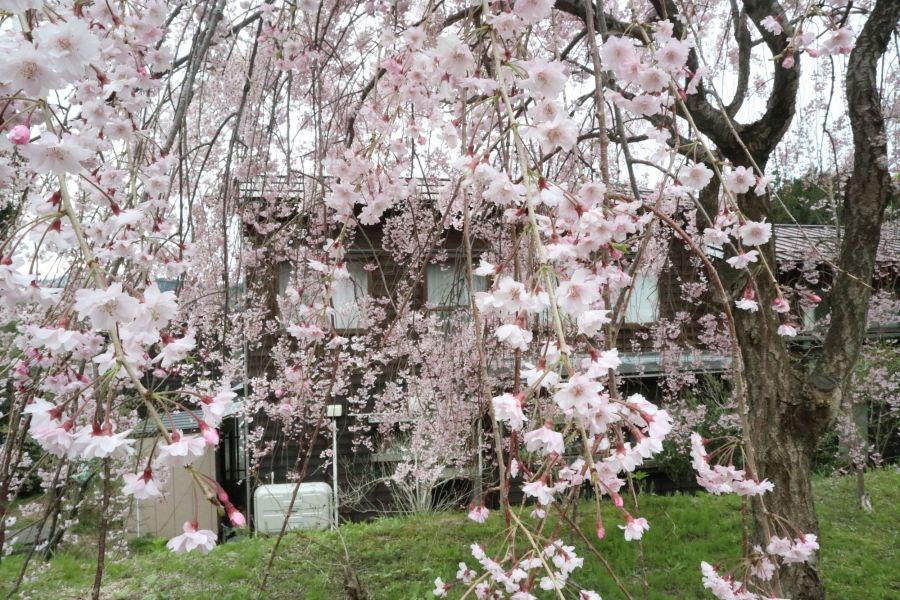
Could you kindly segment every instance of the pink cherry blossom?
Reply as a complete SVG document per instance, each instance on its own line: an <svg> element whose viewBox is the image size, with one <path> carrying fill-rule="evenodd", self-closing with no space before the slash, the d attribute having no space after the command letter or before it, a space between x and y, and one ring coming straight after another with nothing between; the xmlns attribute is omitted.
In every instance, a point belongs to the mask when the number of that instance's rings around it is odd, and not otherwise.
<svg viewBox="0 0 900 600"><path fill-rule="evenodd" d="M771 308L774 312L778 313L783 314L790 312L790 303L782 297L780 296L773 299Z"/></svg>
<svg viewBox="0 0 900 600"><path fill-rule="evenodd" d="M198 550L204 554L212 550L216 545L216 535L212 531L206 530L198 530L198 524L195 522L185 522L183 526L183 533L169 540L166 545L170 550L178 554L186 553L194 550Z"/></svg>
<svg viewBox="0 0 900 600"><path fill-rule="evenodd" d="M212 427L218 427L224 417L231 411L233 404L233 399L238 395L228 390L222 390L214 396L202 396L200 405L203 413L203 419L205 423Z"/></svg>
<svg viewBox="0 0 900 600"><path fill-rule="evenodd" d="M128 323L136 319L140 313L140 303L124 291L121 283L112 283L106 290L83 289L76 291L74 309L90 319L94 327L101 330L107 330L114 329L118 323Z"/></svg>
<svg viewBox="0 0 900 600"><path fill-rule="evenodd" d="M447 593L450 589L450 585L446 583L438 576L434 581L434 585L435 587L432 594L437 597L446 597Z"/></svg>
<svg viewBox="0 0 900 600"><path fill-rule="evenodd" d="M219 434L217 429L208 425L204 421L199 424L202 436L207 445L214 447L218 445L219 441Z"/></svg>
<svg viewBox="0 0 900 600"><path fill-rule="evenodd" d="M586 311L596 302L600 299L599 281L586 269L578 269L569 279L561 282L557 289L557 301L560 308L572 316L577 317Z"/></svg>
<svg viewBox="0 0 900 600"><path fill-rule="evenodd" d="M755 249L750 251L741 253L727 259L725 261L735 269L745 269L749 264L756 263L758 259L758 253Z"/></svg>
<svg viewBox="0 0 900 600"><path fill-rule="evenodd" d="M611 311L607 310L586 310L577 316L578 329L580 333L590 336L596 336L602 329L603 325L611 322L609 315Z"/></svg>
<svg viewBox="0 0 900 600"><path fill-rule="evenodd" d="M61 175L80 172L82 163L91 157L91 152L80 143L78 139L70 135L64 135L61 139L45 131L40 138L26 145L20 147L20 153L28 159L32 168L36 171Z"/></svg>
<svg viewBox="0 0 900 600"><path fill-rule="evenodd" d="M182 467L191 464L204 454L206 445L203 437L194 435L184 435L181 431L177 430L171 434L171 443L163 443L159 444L159 453L157 460L159 464L171 467Z"/></svg>
<svg viewBox="0 0 900 600"><path fill-rule="evenodd" d="M724 175L724 186L730 191L735 194L744 194L748 192L751 187L755 184L756 179L752 170L742 166L737 167L726 171Z"/></svg>
<svg viewBox="0 0 900 600"><path fill-rule="evenodd" d="M532 25L550 16L554 2L551 0L516 0L512 10L525 24Z"/></svg>
<svg viewBox="0 0 900 600"><path fill-rule="evenodd" d="M492 398L492 403L496 420L506 423L511 430L520 430L523 426L525 421L525 417L523 413L520 400L511 394L505 393L500 396Z"/></svg>
<svg viewBox="0 0 900 600"><path fill-rule="evenodd" d="M478 505L471 505L468 514L468 518L473 521L480 524L486 522L490 512L482 503Z"/></svg>
<svg viewBox="0 0 900 600"><path fill-rule="evenodd" d="M776 18L771 15L764 17L760 23L762 27L771 33L777 35L781 35L783 32L781 25Z"/></svg>
<svg viewBox="0 0 900 600"><path fill-rule="evenodd" d="M665 44L655 55L659 67L668 72L673 73L680 71L685 64L687 60L690 49L687 41L672 39Z"/></svg>
<svg viewBox="0 0 900 600"><path fill-rule="evenodd" d="M521 83L522 87L529 91L534 97L554 99L563 91L567 78L564 65L558 61L551 62L541 59L534 59L522 65L530 77Z"/></svg>
<svg viewBox="0 0 900 600"><path fill-rule="evenodd" d="M136 499L141 500L159 497L162 495L155 479L153 479L153 471L148 467L142 474L135 474L127 473L122 476L125 483L122 489L123 493L133 495Z"/></svg>
<svg viewBox="0 0 900 600"><path fill-rule="evenodd" d="M645 531L649 530L649 524L645 518L635 518L630 515L631 514L625 513L626 525L619 525L619 528L624 530L624 536L626 541L632 541L641 539Z"/></svg>
<svg viewBox="0 0 900 600"><path fill-rule="evenodd" d="M527 450L531 452L541 451L545 455L554 453L560 455L564 454L565 449L565 445L563 437L560 433L555 431L549 425L545 425L537 429L524 434L524 439Z"/></svg>
<svg viewBox="0 0 900 600"><path fill-rule="evenodd" d="M781 324L778 328L777 332L780 336L787 337L795 337L798 333L797 328L791 325L787 324Z"/></svg>
<svg viewBox="0 0 900 600"><path fill-rule="evenodd" d="M556 490L552 487L547 486L542 480L539 480L522 485L522 490L525 495L536 498L539 504L543 506L548 505L554 501Z"/></svg>
<svg viewBox="0 0 900 600"><path fill-rule="evenodd" d="M497 328L495 335L498 340L507 347L512 349L525 351L532 340L533 336L532 332L519 326L518 324L504 324Z"/></svg>
<svg viewBox="0 0 900 600"><path fill-rule="evenodd" d="M738 233L742 242L745 246L757 246L766 244L772 236L772 225L763 221L762 222L748 221L739 227Z"/></svg>

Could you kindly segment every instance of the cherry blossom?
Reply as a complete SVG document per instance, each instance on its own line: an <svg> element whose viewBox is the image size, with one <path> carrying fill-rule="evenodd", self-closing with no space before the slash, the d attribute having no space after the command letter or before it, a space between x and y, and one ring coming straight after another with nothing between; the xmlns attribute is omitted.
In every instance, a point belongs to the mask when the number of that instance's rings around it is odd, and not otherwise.
<svg viewBox="0 0 900 600"><path fill-rule="evenodd" d="M468 518L473 521L480 524L485 523L490 513L490 511L482 504L478 505L471 505L468 514Z"/></svg>
<svg viewBox="0 0 900 600"><path fill-rule="evenodd" d="M39 172L47 172L62 175L79 172L82 167L82 163L91 157L91 152L79 143L78 139L70 135L59 138L53 134L45 132L40 138L20 148L20 153L29 159L31 168Z"/></svg>
<svg viewBox="0 0 900 600"><path fill-rule="evenodd" d="M565 445L563 437L560 433L555 431L550 426L546 425L529 432L525 433L524 438L527 450L531 452L535 452L540 451L544 454L553 454L562 455L565 450Z"/></svg>
<svg viewBox="0 0 900 600"><path fill-rule="evenodd" d="M150 468L146 468L142 474L135 474L127 473L123 475L123 480L125 484L122 489L125 494L133 495L137 500L143 500L158 497L162 495L156 481L153 477L153 472Z"/></svg>
<svg viewBox="0 0 900 600"><path fill-rule="evenodd" d="M724 184L727 189L735 194L744 194L748 192L750 188L754 185L756 180L751 169L741 166L727 170L724 175Z"/></svg>
<svg viewBox="0 0 900 600"><path fill-rule="evenodd" d="M587 269L578 269L570 279L562 282L557 287L558 301L560 308L576 318L586 311L596 302L600 299L599 282Z"/></svg>
<svg viewBox="0 0 900 600"><path fill-rule="evenodd" d="M727 263L736 269L742 269L747 268L747 266L758 261L759 254L755 249L747 252L743 252L727 259L726 260Z"/></svg>
<svg viewBox="0 0 900 600"><path fill-rule="evenodd" d="M198 550L204 554L212 550L216 545L216 535L212 531L206 530L198 530L198 524L195 522L184 522L183 529L183 533L169 540L165 546L177 554L183 554L194 550Z"/></svg>
<svg viewBox="0 0 900 600"><path fill-rule="evenodd" d="M522 87L529 91L534 97L554 99L563 91L567 79L564 66L560 61L549 62L541 59L534 59L522 65L530 77L521 83Z"/></svg>
<svg viewBox="0 0 900 600"><path fill-rule="evenodd" d="M554 501L556 490L554 487L547 486L541 479L533 482L527 483L522 486L522 491L528 496L536 498L539 504L545 506L550 504Z"/></svg>
<svg viewBox="0 0 900 600"><path fill-rule="evenodd" d="M508 393L506 393L492 399L492 403L495 415L498 421L505 422L510 429L515 430L520 430L523 426L525 421L525 417L522 411L521 402L516 397Z"/></svg>
<svg viewBox="0 0 900 600"><path fill-rule="evenodd" d="M738 233L743 244L747 246L757 246L766 244L772 236L772 227L771 223L748 221L739 227Z"/></svg>
<svg viewBox="0 0 900 600"><path fill-rule="evenodd" d="M550 16L553 5L553 0L516 0L512 10L525 24L532 25Z"/></svg>
<svg viewBox="0 0 900 600"><path fill-rule="evenodd" d="M602 329L603 325L611 322L609 315L611 311L607 310L586 310L577 315L577 320L579 333L590 336L596 336Z"/></svg>
<svg viewBox="0 0 900 600"><path fill-rule="evenodd" d="M495 335L500 342L512 349L527 350L530 343L532 341L533 335L531 331L524 329L517 324L506 324L497 328Z"/></svg>
<svg viewBox="0 0 900 600"><path fill-rule="evenodd" d="M101 330L110 330L116 328L117 323L128 323L136 319L140 314L140 303L124 291L122 284L117 282L103 290L85 289L78 290L75 295L74 309L91 320L94 327Z"/></svg>
<svg viewBox="0 0 900 600"><path fill-rule="evenodd" d="M641 539L645 531L649 530L649 525L646 519L642 518L635 518L630 515L631 514L625 513L626 525L620 525L619 528L624 530L624 536L626 541L632 541Z"/></svg>
<svg viewBox="0 0 900 600"><path fill-rule="evenodd" d="M19 146L27 144L30 140L31 136L30 128L26 125L17 125L12 128L7 136L12 143Z"/></svg>
<svg viewBox="0 0 900 600"><path fill-rule="evenodd" d="M782 35L783 30L780 24L776 18L771 15L764 17L760 23L762 27L771 33L777 35Z"/></svg>
<svg viewBox="0 0 900 600"><path fill-rule="evenodd" d="M159 444L159 453L156 461L161 465L172 467L182 467L191 464L203 455L205 451L205 442L203 437L194 435L184 435L181 431L177 430L171 434L171 442L166 442Z"/></svg>
<svg viewBox="0 0 900 600"><path fill-rule="evenodd" d="M228 390L222 390L214 396L202 396L200 405L203 413L203 421L211 427L218 427L224 417L231 411L234 399L238 395Z"/></svg>

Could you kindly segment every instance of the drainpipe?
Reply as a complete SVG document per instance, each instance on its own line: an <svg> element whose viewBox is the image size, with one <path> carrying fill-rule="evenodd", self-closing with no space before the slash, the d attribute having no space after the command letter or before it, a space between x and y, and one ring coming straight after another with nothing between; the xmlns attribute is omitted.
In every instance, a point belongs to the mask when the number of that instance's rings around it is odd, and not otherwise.
<svg viewBox="0 0 900 600"><path fill-rule="evenodd" d="M333 503L333 513L332 524L334 529L338 529L339 521L338 477L338 433L337 420L342 414L342 405L338 404L333 404L326 407L326 416L331 419L332 429L332 471Z"/></svg>

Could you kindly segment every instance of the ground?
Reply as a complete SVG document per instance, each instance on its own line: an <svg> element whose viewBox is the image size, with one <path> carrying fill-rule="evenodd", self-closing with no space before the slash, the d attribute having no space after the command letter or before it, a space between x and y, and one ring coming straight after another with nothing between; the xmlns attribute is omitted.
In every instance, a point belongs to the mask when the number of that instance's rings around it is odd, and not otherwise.
<svg viewBox="0 0 900 600"><path fill-rule="evenodd" d="M177 556L166 552L163 540L133 542L131 556L110 562L106 575L103 597L111 599L235 599L252 598L329 600L348 597L347 581L366 591L371 599L400 600L430 598L436 576L452 582L460 560L473 564L468 546L476 540L490 545L499 539L503 519L495 512L484 526L473 523L460 512L433 515L383 519L364 524L347 524L337 532L289 533L278 553L265 595L255 595L261 565L266 564L274 540L269 536L223 544L207 556L196 555ZM892 468L866 475L876 512L869 514L856 508L853 477L816 479L815 487L821 524L821 562L830 598L874 600L900 598L900 581L896 578L897 544L900 534L900 474ZM741 529L737 498L700 495L658 496L646 493L639 497L640 511L652 524L643 541L650 598L707 598L700 582L700 560L729 565L740 552ZM27 597L62 599L88 597L95 564L86 550L70 550L32 571L23 589ZM612 510L605 510L607 537L596 544L635 599L642 597L637 543L624 541ZM584 544L574 540L587 565L576 581L601 593L605 600L624 598L602 565L584 551ZM22 557L16 554L0 563L0 594L4 594L21 567ZM593 516L586 505L578 517L586 533L594 531Z"/></svg>

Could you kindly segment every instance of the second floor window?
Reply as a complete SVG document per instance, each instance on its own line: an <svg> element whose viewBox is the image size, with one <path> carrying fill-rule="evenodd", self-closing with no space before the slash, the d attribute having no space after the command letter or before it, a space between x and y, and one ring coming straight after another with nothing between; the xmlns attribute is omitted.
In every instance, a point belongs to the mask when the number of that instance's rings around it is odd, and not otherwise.
<svg viewBox="0 0 900 600"><path fill-rule="evenodd" d="M347 262L346 267L350 274L350 278L334 281L332 289L332 304L335 310L334 317L335 328L339 330L344 329L358 329L360 322L360 310L358 300L369 294L368 275L361 263L353 263Z"/></svg>
<svg viewBox="0 0 900 600"><path fill-rule="evenodd" d="M658 318L658 306L659 302L658 289L658 279L656 275L651 273L636 273L633 280L631 293L626 311L625 323L642 324L655 322Z"/></svg>
<svg viewBox="0 0 900 600"><path fill-rule="evenodd" d="M335 329L339 330L358 329L360 320L360 310L358 300L369 294L369 276L362 263L356 262L347 262L346 267L351 277L334 281L332 285L332 299L331 303L334 309L334 321ZM284 293L289 285L293 272L293 266L288 262L283 262L278 265L278 293ZM302 299L306 302L311 302L315 299L304 294ZM321 302L322 296L320 292L316 300ZM322 326L330 327L330 323L326 323Z"/></svg>
<svg viewBox="0 0 900 600"><path fill-rule="evenodd" d="M429 264L426 271L426 304L439 308L469 307L470 301L467 279L467 272L465 264L460 261L447 265ZM487 281L485 277L475 276L473 282L476 291L485 291L487 287Z"/></svg>

